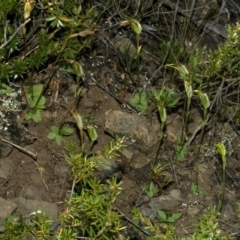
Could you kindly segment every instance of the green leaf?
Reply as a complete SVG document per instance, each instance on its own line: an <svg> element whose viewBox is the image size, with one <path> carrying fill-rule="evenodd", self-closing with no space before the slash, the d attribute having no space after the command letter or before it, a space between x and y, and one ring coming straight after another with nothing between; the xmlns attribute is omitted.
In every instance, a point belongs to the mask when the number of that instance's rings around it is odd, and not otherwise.
<svg viewBox="0 0 240 240"><path fill-rule="evenodd" d="M56 138L55 139L57 144L60 146L62 141L62 135L56 135Z"/></svg>
<svg viewBox="0 0 240 240"><path fill-rule="evenodd" d="M130 104L133 106L142 113L145 113L148 107L148 100L146 91L145 91L140 88L139 87L138 91L133 98L133 99L130 100Z"/></svg>
<svg viewBox="0 0 240 240"><path fill-rule="evenodd" d="M46 100L44 96L42 96L39 101L37 107L36 105L36 109L41 110L45 108L45 106Z"/></svg>
<svg viewBox="0 0 240 240"><path fill-rule="evenodd" d="M30 108L34 108L39 97L42 93L43 87L43 85L35 85L31 88L32 87L26 87L24 88L26 95L27 100L30 107ZM43 109L46 101L44 96L42 96L39 101L38 104L39 105L35 107L40 110Z"/></svg>
<svg viewBox="0 0 240 240"><path fill-rule="evenodd" d="M41 121L41 114L39 110L36 110L36 111L32 116L33 121L36 123L42 122Z"/></svg>
<svg viewBox="0 0 240 240"><path fill-rule="evenodd" d="M176 151L176 155L175 156L177 161L184 161L185 159L185 158L187 151L187 145L182 145L180 144L180 140L178 139L177 143L173 145Z"/></svg>
<svg viewBox="0 0 240 240"><path fill-rule="evenodd" d="M159 190L158 189L155 185L153 181L151 181L147 188L146 190L145 188L145 192L149 198L151 198L157 193L158 193Z"/></svg>
<svg viewBox="0 0 240 240"><path fill-rule="evenodd" d="M54 125L53 124L50 128L51 131L57 135L59 135L59 128L56 126Z"/></svg>
<svg viewBox="0 0 240 240"><path fill-rule="evenodd" d="M41 114L39 110L33 111L34 110L30 110L27 114L25 118L27 120L28 120L32 119L35 123L39 123L41 120Z"/></svg>
<svg viewBox="0 0 240 240"><path fill-rule="evenodd" d="M48 139L52 140L56 138L56 134L53 132L49 132L47 136Z"/></svg>
<svg viewBox="0 0 240 240"><path fill-rule="evenodd" d="M65 136L71 135L73 133L73 129L69 127L65 127L61 129L60 128L59 134Z"/></svg>
<svg viewBox="0 0 240 240"><path fill-rule="evenodd" d="M167 219L166 213L164 211L160 210L158 210L157 213L157 217L160 221L164 221L164 223Z"/></svg>
<svg viewBox="0 0 240 240"><path fill-rule="evenodd" d="M62 21L67 22L72 21L72 20L68 18L68 17L64 15L61 15L57 17Z"/></svg>
<svg viewBox="0 0 240 240"><path fill-rule="evenodd" d="M98 135L95 128L91 125L88 125L87 127L87 131L89 136L91 140L91 142L93 142L97 140L98 136Z"/></svg>
<svg viewBox="0 0 240 240"><path fill-rule="evenodd" d="M167 218L167 222L172 223L176 222L182 215L182 213L178 213L180 212L176 213L173 213L171 217Z"/></svg>
<svg viewBox="0 0 240 240"><path fill-rule="evenodd" d="M193 183L191 183L191 191L197 194L199 194L203 196L204 195L204 191L202 187Z"/></svg>
<svg viewBox="0 0 240 240"><path fill-rule="evenodd" d="M0 92L3 93L8 94L13 92L13 89L11 87L4 83L3 82L0 86Z"/></svg>
<svg viewBox="0 0 240 240"><path fill-rule="evenodd" d="M32 119L33 113L31 111L27 113L25 118L28 122L28 120Z"/></svg>

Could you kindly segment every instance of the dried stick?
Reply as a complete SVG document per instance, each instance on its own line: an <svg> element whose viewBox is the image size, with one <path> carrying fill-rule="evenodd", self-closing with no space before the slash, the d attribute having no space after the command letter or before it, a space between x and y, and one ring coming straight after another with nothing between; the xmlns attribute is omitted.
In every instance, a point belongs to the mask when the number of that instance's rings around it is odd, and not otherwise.
<svg viewBox="0 0 240 240"><path fill-rule="evenodd" d="M35 154L21 147L20 146L13 143L2 138L1 134L0 136L0 139L4 142L10 145L11 145L24 153L25 153L31 157L35 160L37 159L37 153L35 153Z"/></svg>
<svg viewBox="0 0 240 240"><path fill-rule="evenodd" d="M4 42L0 47L0 49L2 49L9 43L10 43L15 36L21 29L23 27L30 21L32 20L30 19L27 20L19 26L15 32L13 34L7 41L6 38Z"/></svg>

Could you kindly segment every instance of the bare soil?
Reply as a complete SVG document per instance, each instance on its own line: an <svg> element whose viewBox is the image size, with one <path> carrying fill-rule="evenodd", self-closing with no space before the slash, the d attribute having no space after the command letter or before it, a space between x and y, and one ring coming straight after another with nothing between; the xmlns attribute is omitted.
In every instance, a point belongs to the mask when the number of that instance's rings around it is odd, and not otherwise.
<svg viewBox="0 0 240 240"><path fill-rule="evenodd" d="M184 237L191 235L194 231L194 225L205 209L217 204L221 196L222 176L222 164L214 146L217 142L223 142L227 148L227 168L226 191L221 218L221 228L234 233L237 229L237 203L240 196L239 185L240 168L239 153L240 137L234 130L228 120L222 120L214 115L214 122L205 133L200 155L198 181L203 190L203 194L194 194L191 190L191 184L196 182L197 150L199 139L198 134L189 147L188 152L183 162L177 161L174 145L181 132L182 104L170 113L167 128L160 151L156 162L166 166L163 172L156 178L151 178L151 164L157 150L156 145L148 149L127 138L127 146L118 162L121 172L122 192L116 202L115 207L127 217L131 219L131 211L133 207L141 208L142 213L149 217L147 210L156 208L150 206L151 201L142 190L142 186L147 186L152 179L161 190L153 197L168 196L172 207L165 211L169 214L182 211L183 215L175 224L177 236ZM58 125L72 105L76 82L71 76L59 73L51 80L59 82L59 89L53 84L53 88L49 88L45 95L47 99L47 107L42 113L42 121L37 125L24 119L27 110L23 94L19 93L16 100L22 104L15 110L10 110L3 106L1 110L5 115L1 123L1 137L33 153L37 153L36 159L5 142L1 140L0 156L1 162L0 197L11 200L21 195L25 198L55 203L60 211L64 210L64 201L69 195L71 184L68 173L67 163L64 157L64 142L72 140L80 145L79 133L73 118L68 118L66 124L75 128L74 134L64 138L61 147L46 137L50 130L51 125ZM118 59L134 51L134 37L126 30L119 31L105 30L108 23L102 23L96 34L96 38L91 49L86 50L79 58L85 72L83 80L83 89L77 111L84 117L91 117L98 134L98 139L93 151L101 150L114 137L105 130L105 113L110 110L120 110L138 118L139 113L127 103L136 92L137 87L145 85L149 95L151 86L158 88L171 76L162 71L157 71L161 63L159 59L159 38L144 31L141 37L141 44L143 48L140 61L140 79L138 78L136 67L132 66L131 74ZM196 101L190 116L189 139L202 121L201 105ZM144 116L153 129L157 129L159 122L158 115L153 103L149 100L149 109ZM134 239L145 239L146 237L143 233L134 231L131 223L123 218L124 224L128 226L124 234ZM169 80L169 87L174 87L178 91L177 83ZM39 83L44 75L37 77ZM128 45L130 50L124 53ZM152 221L159 222L155 217ZM177 190L177 196L172 194ZM57 90L59 95L55 98ZM89 138L85 137L87 143ZM21 88L16 87L16 91ZM160 134L156 130L156 135Z"/></svg>

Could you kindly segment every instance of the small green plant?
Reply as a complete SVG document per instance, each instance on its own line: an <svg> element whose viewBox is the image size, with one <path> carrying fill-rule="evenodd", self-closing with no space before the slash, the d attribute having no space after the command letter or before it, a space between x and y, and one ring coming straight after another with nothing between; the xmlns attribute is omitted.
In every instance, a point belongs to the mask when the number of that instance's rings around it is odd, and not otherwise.
<svg viewBox="0 0 240 240"><path fill-rule="evenodd" d="M189 73L188 67L183 64L170 64L166 66L175 68L179 73L180 74L180 78L183 79L186 96L184 105L185 113L183 125L183 131L181 139L183 141L185 141L187 134L187 129L189 120L191 103L192 98L193 94L192 86L194 78L194 74L190 71Z"/></svg>
<svg viewBox="0 0 240 240"><path fill-rule="evenodd" d="M147 111L148 105L148 100L146 91L142 90L144 89L138 88L138 90L136 94L134 95L133 99L130 100L130 104L133 106L142 113L145 113Z"/></svg>
<svg viewBox="0 0 240 240"><path fill-rule="evenodd" d="M159 190L156 184L155 185L153 181L151 181L148 186L142 186L141 188L145 193L148 197L148 198L152 198L153 196L159 192Z"/></svg>
<svg viewBox="0 0 240 240"><path fill-rule="evenodd" d="M0 233L0 239L11 239L15 240L22 239L51 239L51 228L52 220L44 213L40 211L39 211L32 213L28 216L19 216L21 217L10 216L5 220L4 224L4 228L3 232Z"/></svg>
<svg viewBox="0 0 240 240"><path fill-rule="evenodd" d="M198 146L196 158L197 159L196 168L196 184L198 185L199 166L200 157L200 153L203 141L204 134L206 125L207 125L208 119L208 109L210 106L210 101L208 95L200 90L193 91L197 93L200 100L201 104L203 108L203 122L201 128L200 140Z"/></svg>
<svg viewBox="0 0 240 240"><path fill-rule="evenodd" d="M216 209L215 205L214 207L211 208L205 211L199 222L196 226L195 229L196 229L194 234L190 237L186 239L191 240L196 240L209 239L220 240L224 240L235 239L231 237L226 233L221 230L219 226L219 219L218 219L220 214Z"/></svg>
<svg viewBox="0 0 240 240"><path fill-rule="evenodd" d="M175 157L176 161L184 162L183 161L185 160L187 152L187 148L188 149L186 144L183 145L182 141L178 138L177 137L177 142L173 145L176 151L176 153Z"/></svg>
<svg viewBox="0 0 240 240"><path fill-rule="evenodd" d="M196 194L199 194L203 196L205 195L203 188L199 185L194 184L196 183L191 183L190 189L192 190L190 191Z"/></svg>
<svg viewBox="0 0 240 240"><path fill-rule="evenodd" d="M159 143L158 145L156 154L153 165L157 164L156 163L156 160L161 146L162 140L164 133L164 129L166 124L167 118L167 109L174 108L177 104L179 99L177 96L177 95L173 89L169 89L164 87L160 89L162 90L157 91L157 90L153 88L152 90L153 100L155 102L158 109L160 121L160 128Z"/></svg>
<svg viewBox="0 0 240 240"><path fill-rule="evenodd" d="M166 211L160 210L158 210L157 213L157 217L161 222L170 223L175 223L182 215L182 213L178 212L174 213L170 216L166 216L168 215L164 212Z"/></svg>
<svg viewBox="0 0 240 240"><path fill-rule="evenodd" d="M47 138L51 140L52 140L56 139L55 140L58 145L61 145L62 140L63 136L68 136L72 134L73 133L73 129L69 127L64 127L60 128L56 127L58 126L52 125L50 128L51 131L48 133Z"/></svg>
<svg viewBox="0 0 240 240"><path fill-rule="evenodd" d="M73 180L73 189L78 185L79 192L72 194L70 198L67 202L68 208L61 216L61 221L69 226L73 231L77 231L77 229L81 229L82 233L82 236L87 236L93 239L119 239L119 233L123 228L120 221L121 215L117 212L112 210L112 205L121 191L120 183L118 183L116 179L109 180L107 184L102 184L94 178L94 172L98 165L104 162L104 158L118 156L120 151L123 146L124 138L117 138L116 140L112 140L110 144L104 148L104 153L96 155L80 154L73 154L72 150L76 149L72 141L67 150L67 160L70 166L71 171L70 175ZM98 161L93 161L95 157ZM89 158L91 155L91 161Z"/></svg>
<svg viewBox="0 0 240 240"><path fill-rule="evenodd" d="M24 88L26 96L27 101L30 109L26 116L26 120L28 120L32 119L35 123L39 123L41 120L41 112L45 107L45 103L46 101L44 96L42 96L43 90L43 85L35 85L32 87L26 87Z"/></svg>
<svg viewBox="0 0 240 240"><path fill-rule="evenodd" d="M7 94L14 92L13 91L13 89L8 85L4 83L1 83L0 86L0 93Z"/></svg>
<svg viewBox="0 0 240 240"><path fill-rule="evenodd" d="M96 130L92 123L92 118L88 117L86 119L85 117L83 121L84 127L85 128L90 139L91 143L90 149L92 150L94 144L98 137L97 131Z"/></svg>
<svg viewBox="0 0 240 240"><path fill-rule="evenodd" d="M138 65L136 51L135 46L133 47L130 41L129 39L129 41L124 44L124 42L119 48L117 54L119 63L123 66L125 70L129 75L132 80L133 80L132 72L137 69Z"/></svg>
<svg viewBox="0 0 240 240"><path fill-rule="evenodd" d="M124 21L119 25L121 26L130 25L131 28L134 33L135 33L136 37L136 56L138 71L138 80L140 80L140 55L141 51L140 40L140 36L142 31L142 27L140 23L135 19L131 19L129 20ZM132 58L131 62L131 66L132 64L133 60Z"/></svg>
<svg viewBox="0 0 240 240"><path fill-rule="evenodd" d="M14 240L23 239L63 239L61 240L82 238L91 239L110 239L117 240L121 238L120 233L124 228L121 221L122 215L113 209L113 205L117 197L121 191L121 184L115 177L104 184L95 179L94 174L97 167L103 162L106 157L112 157L119 156L119 151L122 150L124 138L117 138L116 140L112 140L110 144L104 148L104 153L94 155L93 153L89 154L78 153L79 147L72 141L67 143L66 148L66 159L71 170L69 173L71 180L73 180L72 189L69 199L66 201L67 207L59 216L60 224L60 230L53 233L51 227L52 221L43 213L39 212L26 216L15 217L11 216L4 221L4 230L0 232L0 239L10 239ZM97 161L91 160L96 157Z"/></svg>
<svg viewBox="0 0 240 240"><path fill-rule="evenodd" d="M169 224L164 234L163 231L161 229L161 223L159 224L154 224L151 220L150 218L146 217L143 216L139 210L139 209L134 208L131 213L132 213L133 218L134 222L135 223L141 226L140 228L133 228L138 231L140 230L138 229L142 229L142 233L143 231L147 236L146 240L158 239L162 239L167 240L174 236L174 227L173 227L170 225Z"/></svg>
<svg viewBox="0 0 240 240"><path fill-rule="evenodd" d="M226 151L225 147L222 143L218 143L217 145L216 143L216 147L218 152L221 156L222 160L222 179L223 183L222 184L222 188L221 199L219 201L218 207L218 211L221 211L223 202L225 195L225 190L226 174L226 161L227 163L226 156Z"/></svg>

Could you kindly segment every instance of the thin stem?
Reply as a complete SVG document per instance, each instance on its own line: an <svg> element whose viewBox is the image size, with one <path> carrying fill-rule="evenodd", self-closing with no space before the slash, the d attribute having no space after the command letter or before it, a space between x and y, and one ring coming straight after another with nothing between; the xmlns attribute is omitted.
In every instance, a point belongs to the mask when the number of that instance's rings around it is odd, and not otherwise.
<svg viewBox="0 0 240 240"><path fill-rule="evenodd" d="M201 147L202 147L204 132L205 132L205 128L207 124L208 119L207 112L207 108L204 108L204 120L202 125L200 137L200 141L198 145L197 153L196 157L197 155L196 172L196 184L198 189L198 185L199 169L199 164L200 160L199 162Z"/></svg>
<svg viewBox="0 0 240 240"><path fill-rule="evenodd" d="M160 129L159 140L156 153L153 163L153 167L154 166L156 165L156 161L161 147L163 137L164 133L165 122L162 122L161 125Z"/></svg>
<svg viewBox="0 0 240 240"><path fill-rule="evenodd" d="M222 205L224 200L225 195L225 191L226 175L226 157L224 156L222 156L223 168L222 167L223 173L223 177L222 181L223 179L222 188L221 199L219 201L218 206L218 210L220 213L222 209Z"/></svg>

